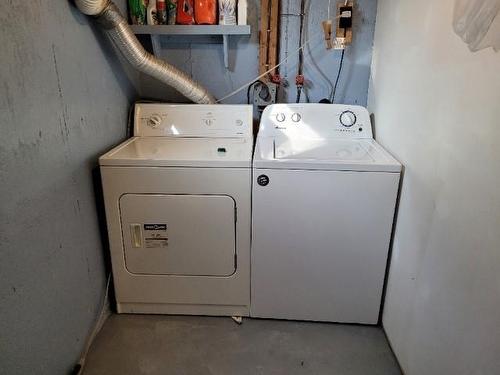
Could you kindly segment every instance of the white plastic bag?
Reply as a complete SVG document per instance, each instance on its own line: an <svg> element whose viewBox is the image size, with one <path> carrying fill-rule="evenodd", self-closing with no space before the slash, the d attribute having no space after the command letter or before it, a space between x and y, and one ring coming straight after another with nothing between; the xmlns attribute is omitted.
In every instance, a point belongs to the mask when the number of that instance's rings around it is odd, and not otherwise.
<svg viewBox="0 0 500 375"><path fill-rule="evenodd" d="M489 47L493 47L496 52L500 49L500 0L456 0L453 25L455 31L468 45L470 50L474 52Z"/></svg>

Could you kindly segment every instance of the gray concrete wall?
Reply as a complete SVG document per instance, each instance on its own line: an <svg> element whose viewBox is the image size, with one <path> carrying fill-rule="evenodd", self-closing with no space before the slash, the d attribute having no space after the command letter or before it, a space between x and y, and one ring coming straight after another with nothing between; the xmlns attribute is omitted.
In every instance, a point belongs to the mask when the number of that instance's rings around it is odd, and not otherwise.
<svg viewBox="0 0 500 375"><path fill-rule="evenodd" d="M453 31L452 22L455 0L429 0L415 1L379 0L370 96L370 109L374 112L378 140L402 162L405 167L382 324L406 375L443 375L500 374L500 153L498 147L500 140L500 55L489 49L473 54Z"/></svg>
<svg viewBox="0 0 500 375"><path fill-rule="evenodd" d="M1 48L0 81L0 259L0 374L66 374L77 359L97 313L105 283L105 271L92 176L97 156L125 137L128 105L135 91L109 45L98 31L66 1L50 0L30 2L4 1L0 3L0 44Z"/></svg>
<svg viewBox="0 0 500 375"><path fill-rule="evenodd" d="M199 37L161 37L161 57L181 69L189 73L211 90L214 95L219 98L239 87L258 75L258 47L260 0L249 0L248 22L252 29L251 37L232 37L230 45L230 70L225 70L223 62L222 44L208 44L205 38L200 41ZM376 11L376 0L358 0L356 7L354 21L354 43L346 51L343 71L336 96L337 102L366 105ZM305 39L310 41L306 50L304 60L307 91L311 101L316 102L323 98L328 97L336 77L340 59L340 51L327 51L324 47L321 21L326 19L328 0L315 1L306 0L306 16ZM287 83L287 87L282 88L279 97L281 102L294 102L296 95L295 77L297 73L298 54L294 52L299 48L299 17L282 15L282 26L280 40L282 59L291 55L280 71ZM171 89L147 77L141 76L140 90L143 97L169 101L186 101L181 96ZM281 4L281 13L299 14L300 0L283 0ZM225 103L246 103L246 89L228 100ZM336 9L336 0L331 0L332 18Z"/></svg>

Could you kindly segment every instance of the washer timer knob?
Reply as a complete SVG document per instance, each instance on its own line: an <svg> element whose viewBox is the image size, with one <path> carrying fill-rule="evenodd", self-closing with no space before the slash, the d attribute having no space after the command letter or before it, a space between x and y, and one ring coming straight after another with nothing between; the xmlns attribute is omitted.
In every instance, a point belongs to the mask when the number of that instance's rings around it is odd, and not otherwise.
<svg viewBox="0 0 500 375"><path fill-rule="evenodd" d="M148 120L148 125L153 128L155 128L161 124L162 120L161 116L157 114L153 114Z"/></svg>
<svg viewBox="0 0 500 375"><path fill-rule="evenodd" d="M301 115L298 113L293 113L291 117L292 119L292 121L297 122L299 122L301 119Z"/></svg>
<svg viewBox="0 0 500 375"><path fill-rule="evenodd" d="M348 110L343 112L340 114L340 122L343 126L347 127L351 127L355 124L357 120L356 116L352 111Z"/></svg>
<svg viewBox="0 0 500 375"><path fill-rule="evenodd" d="M284 122L286 118L285 114L283 113L280 113L276 114L276 120L279 122Z"/></svg>

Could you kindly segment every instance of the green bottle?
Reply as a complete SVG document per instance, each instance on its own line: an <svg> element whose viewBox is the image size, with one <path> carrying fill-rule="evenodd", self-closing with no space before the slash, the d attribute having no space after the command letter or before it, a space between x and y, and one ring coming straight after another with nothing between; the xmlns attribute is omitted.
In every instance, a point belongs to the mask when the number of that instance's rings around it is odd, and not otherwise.
<svg viewBox="0 0 500 375"><path fill-rule="evenodd" d="M168 24L170 25L174 25L176 24L177 6L177 0L167 0L168 14Z"/></svg>
<svg viewBox="0 0 500 375"><path fill-rule="evenodd" d="M146 24L146 18L147 0L128 0L129 12L130 20L131 24L142 25Z"/></svg>

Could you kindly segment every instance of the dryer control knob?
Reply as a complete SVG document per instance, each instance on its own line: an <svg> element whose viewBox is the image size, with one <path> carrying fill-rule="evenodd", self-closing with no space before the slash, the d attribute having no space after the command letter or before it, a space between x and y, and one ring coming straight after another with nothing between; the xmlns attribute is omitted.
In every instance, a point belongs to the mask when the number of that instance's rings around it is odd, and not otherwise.
<svg viewBox="0 0 500 375"><path fill-rule="evenodd" d="M162 120L162 119L160 115L154 114L148 120L148 126L155 128L161 124Z"/></svg>
<svg viewBox="0 0 500 375"><path fill-rule="evenodd" d="M343 112L340 115L340 122L343 126L347 127L351 127L356 123L357 119L355 114L351 111L348 110Z"/></svg>
<svg viewBox="0 0 500 375"><path fill-rule="evenodd" d="M276 114L276 120L279 122L284 122L286 118L285 114L283 113L280 113Z"/></svg>

